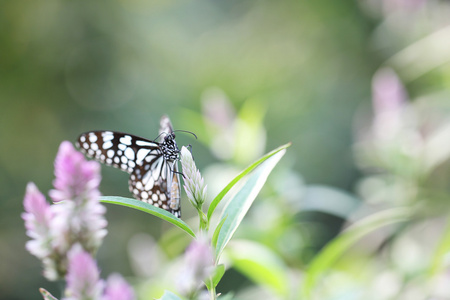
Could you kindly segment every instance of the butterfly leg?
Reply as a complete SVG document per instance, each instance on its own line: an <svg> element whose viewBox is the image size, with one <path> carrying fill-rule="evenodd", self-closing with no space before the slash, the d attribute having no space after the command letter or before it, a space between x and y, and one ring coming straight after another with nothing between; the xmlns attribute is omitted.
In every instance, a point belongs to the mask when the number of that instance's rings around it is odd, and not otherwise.
<svg viewBox="0 0 450 300"><path fill-rule="evenodd" d="M173 170L170 164L168 164L169 169L171 173L176 174L178 174L182 176L184 180L185 178L186 180L186 178L182 172L180 172Z"/></svg>

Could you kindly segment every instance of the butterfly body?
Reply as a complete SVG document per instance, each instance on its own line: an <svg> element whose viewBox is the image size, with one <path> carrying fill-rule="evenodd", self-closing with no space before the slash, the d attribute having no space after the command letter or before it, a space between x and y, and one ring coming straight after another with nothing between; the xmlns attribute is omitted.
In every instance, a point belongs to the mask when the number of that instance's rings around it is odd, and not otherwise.
<svg viewBox="0 0 450 300"><path fill-rule="evenodd" d="M129 183L129 190L136 199L149 203L155 206L166 210L178 217L181 215L180 204L180 184L178 168L178 161L180 151L175 140L175 136L170 126L168 132L162 132L163 138L161 142L149 140L136 136L124 133L111 131L92 131L81 134L77 141L77 146L88 156L100 162L120 169L130 174Z"/></svg>

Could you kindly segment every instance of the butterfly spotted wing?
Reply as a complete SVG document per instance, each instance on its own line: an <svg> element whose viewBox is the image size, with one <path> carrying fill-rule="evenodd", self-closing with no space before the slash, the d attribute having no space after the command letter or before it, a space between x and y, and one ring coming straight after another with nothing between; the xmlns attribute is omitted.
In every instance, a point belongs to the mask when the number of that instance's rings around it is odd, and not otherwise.
<svg viewBox="0 0 450 300"><path fill-rule="evenodd" d="M180 206L180 183L178 175L178 171L177 162L179 151L174 139L174 134L169 131L164 137L161 143L149 140L132 135L124 133L109 131L92 131L81 134L77 141L77 146L88 156L100 162L120 169L130 174L129 183L129 187L130 191L135 198L166 210L178 217L181 215ZM163 129L163 120L161 120L161 126Z"/></svg>

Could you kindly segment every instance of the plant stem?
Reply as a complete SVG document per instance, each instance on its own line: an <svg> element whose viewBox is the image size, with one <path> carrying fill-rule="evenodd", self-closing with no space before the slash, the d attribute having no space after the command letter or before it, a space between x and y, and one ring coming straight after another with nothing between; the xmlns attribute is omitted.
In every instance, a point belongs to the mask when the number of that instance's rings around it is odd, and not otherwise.
<svg viewBox="0 0 450 300"><path fill-rule="evenodd" d="M210 291L211 296L211 300L216 300L217 298L216 299L216 294L215 287L213 287Z"/></svg>
<svg viewBox="0 0 450 300"><path fill-rule="evenodd" d="M197 209L199 216L199 229L201 232L205 232L207 231L209 226L207 217L205 213L203 212L201 208L197 208Z"/></svg>

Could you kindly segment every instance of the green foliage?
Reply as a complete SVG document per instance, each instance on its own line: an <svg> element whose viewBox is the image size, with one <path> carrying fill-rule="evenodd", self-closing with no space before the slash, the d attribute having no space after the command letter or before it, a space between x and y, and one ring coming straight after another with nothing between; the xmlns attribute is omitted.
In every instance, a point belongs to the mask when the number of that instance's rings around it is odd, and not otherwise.
<svg viewBox="0 0 450 300"><path fill-rule="evenodd" d="M211 243L215 250L217 248L217 244L219 236L220 233L223 225L227 218L227 216L224 216L218 224L215 229L212 238Z"/></svg>
<svg viewBox="0 0 450 300"><path fill-rule="evenodd" d="M268 248L258 243L246 241L233 241L227 250L227 255L232 262L234 267L253 281L258 284L267 287L272 290L281 297L286 298L289 290L288 268L287 267L278 255Z"/></svg>
<svg viewBox="0 0 450 300"><path fill-rule="evenodd" d="M230 300L234 299L234 294L232 293L227 293L229 294L221 295L217 298L220 300Z"/></svg>
<svg viewBox="0 0 450 300"><path fill-rule="evenodd" d="M182 298L181 298L175 294L169 291L165 291L163 295L159 300L182 300Z"/></svg>
<svg viewBox="0 0 450 300"><path fill-rule="evenodd" d="M331 187L319 185L307 185L304 190L304 194L302 198L301 207L302 211L319 211L343 218L344 219L348 217L360 204L360 200L355 197L355 196L338 189ZM339 206L335 204L339 202Z"/></svg>
<svg viewBox="0 0 450 300"><path fill-rule="evenodd" d="M15 272L0 272L0 295L8 299L32 299L42 282L37 280L39 272L24 250L24 228L20 216L22 187L30 180L48 184L54 176L50 170L56 146L63 139L73 140L80 132L98 128L118 130L152 138L156 136L158 119L163 111L172 115L176 128L193 131L200 137L194 152L203 170L220 163L219 170L240 170L268 149L288 140L294 142L287 161L268 181L264 194L255 202L233 238L247 239L267 249L287 265L288 274L307 274L289 288L293 291L300 284L313 299L370 299L449 298L439 282L447 282L450 247L449 198L450 76L448 42L450 33L444 20L450 7L448 1L322 1L245 1L162 2L158 1L114 1L106 3L43 0L38 2L18 0L5 2L0 13L5 25L0 30L2 48L0 129L1 143L0 189L2 193L1 219L6 224L0 249L4 269ZM131 233L142 231L157 236L160 226L151 226L161 219L168 222L158 243L167 260L161 268L166 271L198 232L154 207L141 207L131 199L124 201L116 198L110 203L142 210L157 217L123 215L109 220L110 232L122 233L118 247L102 247L99 253L104 270L130 271L126 247ZM349 234L350 229L340 233L342 223L362 227L360 217L374 215L399 207L414 214L406 224L392 215L393 230L385 233L381 222ZM102 192L109 195L127 194L126 175L105 169L103 173ZM377 115L378 106L369 99L402 93L404 110L397 119L392 119L393 110ZM208 223L223 212L216 210L229 193L248 178L236 178L214 199L207 213ZM391 80L379 89L372 86L377 69L388 67L405 86L393 86ZM217 246L233 217L223 214L217 225L211 223L212 245ZM225 276L227 287L236 286L235 294L238 299L250 287L238 285L240 279ZM173 283L174 274L150 274L147 282L160 287L166 277ZM236 269L265 288L251 287L259 292L269 286L237 265ZM192 142L181 134L176 137L179 145ZM220 110L213 103L227 103L226 109ZM227 174L218 172L214 178L229 178ZM407 268L417 262L422 265L412 271ZM398 99L384 99L386 104L395 104ZM376 119L380 125L377 132L372 131ZM376 232L379 239L364 239ZM233 295L225 294L218 299L232 299ZM230 242L223 253L233 250ZM151 225L141 227L142 219ZM218 180L221 189L227 182ZM273 299L265 294L258 299ZM328 287L329 294L321 294Z"/></svg>
<svg viewBox="0 0 450 300"><path fill-rule="evenodd" d="M245 178L245 175L250 174L245 182L240 185L233 198L231 198L221 213L221 217L219 222L214 230L211 243L215 250L216 267L210 278L205 282L206 286L211 293L215 295L215 289L225 272L225 265L217 265L220 255L234 234L273 169L284 155L290 144L286 144L265 155L248 167L231 181L219 194L212 203L208 212L208 222L218 204L231 189L237 183ZM257 282L268 286L272 288L280 294L285 294L287 290L285 281L281 276L284 270L278 270L274 263L275 259L269 250L261 252L265 257L255 257L252 259L235 256L236 267L247 275L252 274L257 271L252 278ZM166 221L178 227L188 234L195 238L196 236L191 228L183 221L164 210L144 202L129 198L110 196L102 196L101 201L105 203L110 203L140 210L153 215ZM179 299L179 297L167 291L161 299ZM202 218L203 214L201 207L196 207L199 213L199 217ZM253 250L261 250L255 246ZM209 228L207 225L204 229Z"/></svg>
<svg viewBox="0 0 450 300"><path fill-rule="evenodd" d="M58 300L57 298L52 295L46 290L44 288L40 288L39 290L44 300Z"/></svg>
<svg viewBox="0 0 450 300"><path fill-rule="evenodd" d="M258 166L266 160L277 153L285 149L291 145L290 143L280 147L265 155L261 158L252 164L239 174L220 192L214 199L211 203L208 209L208 213L207 214L208 220L210 220L217 206L222 200L226 194L230 191L230 189L246 175L252 171Z"/></svg>
<svg viewBox="0 0 450 300"><path fill-rule="evenodd" d="M132 208L151 214L168 222L176 226L184 231L188 234L195 238L195 234L193 230L183 221L165 210L159 208L152 205L135 199L115 196L102 196L100 200L105 203L109 203L123 206Z"/></svg>
<svg viewBox="0 0 450 300"><path fill-rule="evenodd" d="M450 218L447 216L447 223L440 239L432 257L428 272L428 276L431 277L435 276L441 273L446 271L447 265L448 256L450 251Z"/></svg>
<svg viewBox="0 0 450 300"><path fill-rule="evenodd" d="M333 266L333 265L355 242L373 232L385 226L407 221L411 218L411 211L405 207L403 208L394 208L373 214L359 221L351 226L338 237L332 241L314 258L309 267L303 280L302 289L302 293L303 297L298 299L310 299L311 293L318 283L319 278L325 275Z"/></svg>
<svg viewBox="0 0 450 300"><path fill-rule="evenodd" d="M225 266L222 264L218 264L220 265L217 265L213 272L213 273L209 279L205 281L206 287L207 285L208 290L214 290L222 278L225 272Z"/></svg>
<svg viewBox="0 0 450 300"><path fill-rule="evenodd" d="M245 215L273 169L286 152L285 148L289 146L289 143L268 154L253 164L232 181L224 190L227 191L245 174L256 168L256 164L261 164L250 176L247 181L243 184L233 197L224 208L221 215L221 220L225 219L218 235L216 249L216 257L218 258L240 224ZM222 190L221 194L225 194Z"/></svg>

